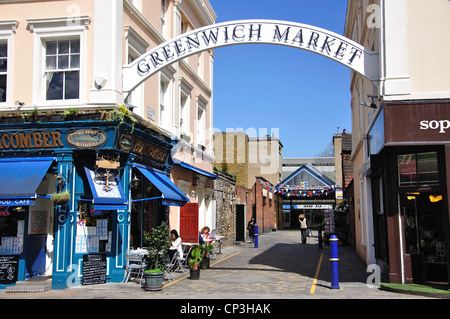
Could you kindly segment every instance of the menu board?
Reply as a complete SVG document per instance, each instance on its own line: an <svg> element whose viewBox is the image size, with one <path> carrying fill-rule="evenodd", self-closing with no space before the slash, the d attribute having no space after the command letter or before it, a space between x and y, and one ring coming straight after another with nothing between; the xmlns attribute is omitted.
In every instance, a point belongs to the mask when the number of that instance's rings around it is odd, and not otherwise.
<svg viewBox="0 0 450 319"><path fill-rule="evenodd" d="M16 282L18 278L19 258L19 256L0 256L0 283L3 284L12 284Z"/></svg>
<svg viewBox="0 0 450 319"><path fill-rule="evenodd" d="M82 284L83 285L89 285L102 284L106 283L106 255L102 254L89 254L83 256Z"/></svg>

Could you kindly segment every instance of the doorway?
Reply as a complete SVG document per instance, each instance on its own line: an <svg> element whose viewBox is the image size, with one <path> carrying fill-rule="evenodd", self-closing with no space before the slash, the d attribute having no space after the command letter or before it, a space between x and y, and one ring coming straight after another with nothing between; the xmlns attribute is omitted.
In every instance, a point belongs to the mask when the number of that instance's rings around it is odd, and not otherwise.
<svg viewBox="0 0 450 319"><path fill-rule="evenodd" d="M448 282L445 237L443 227L444 221L443 219L442 194L438 193L428 193L413 192L400 194L400 211L404 229L405 246L406 259L410 258L412 276L414 282Z"/></svg>
<svg viewBox="0 0 450 319"><path fill-rule="evenodd" d="M235 236L236 241L245 241L246 228L245 219L245 205L236 205L236 238Z"/></svg>

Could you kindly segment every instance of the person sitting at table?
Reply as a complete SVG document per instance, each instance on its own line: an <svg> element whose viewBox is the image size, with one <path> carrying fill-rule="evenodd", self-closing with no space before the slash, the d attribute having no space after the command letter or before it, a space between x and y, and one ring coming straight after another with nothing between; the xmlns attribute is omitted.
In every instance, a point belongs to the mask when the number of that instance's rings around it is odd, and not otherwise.
<svg viewBox="0 0 450 319"><path fill-rule="evenodd" d="M208 226L204 226L201 230L200 232L200 236L202 239L203 240L199 242L201 243L205 242L210 243L212 242L212 238L210 236L210 228Z"/></svg>
<svg viewBox="0 0 450 319"><path fill-rule="evenodd" d="M181 237L180 237L175 229L172 229L170 233L171 241L171 245L169 249L169 254L171 261L176 252L178 252L180 258L183 258L182 241Z"/></svg>

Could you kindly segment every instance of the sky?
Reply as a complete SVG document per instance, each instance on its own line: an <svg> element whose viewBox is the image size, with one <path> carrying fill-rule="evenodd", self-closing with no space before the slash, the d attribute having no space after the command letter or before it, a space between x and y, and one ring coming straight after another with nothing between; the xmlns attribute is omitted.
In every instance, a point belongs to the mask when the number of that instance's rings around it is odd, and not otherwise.
<svg viewBox="0 0 450 319"><path fill-rule="evenodd" d="M213 126L216 131L236 130L240 128L247 132L250 137L255 137L255 131L260 136L276 134L283 145L283 158L312 157L326 149L339 129L351 133L350 80L350 70L341 64L317 54L294 48L276 45L247 44L223 47L215 49L214 72L214 97ZM267 19L297 22L323 28L343 35L345 23L347 0L209 0L217 16L216 23L236 20L255 19Z"/></svg>

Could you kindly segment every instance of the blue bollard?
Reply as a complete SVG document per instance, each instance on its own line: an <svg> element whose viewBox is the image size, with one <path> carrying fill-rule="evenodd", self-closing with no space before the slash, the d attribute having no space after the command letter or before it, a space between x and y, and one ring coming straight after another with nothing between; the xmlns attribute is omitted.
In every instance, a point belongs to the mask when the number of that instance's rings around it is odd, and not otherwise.
<svg viewBox="0 0 450 319"><path fill-rule="evenodd" d="M332 235L330 239L331 251L331 256L330 260L331 264L332 278L331 289L340 289L339 284L338 261L339 263L338 252L338 242L339 240L336 235Z"/></svg>
<svg viewBox="0 0 450 319"><path fill-rule="evenodd" d="M256 222L254 225L254 248L258 248L258 225Z"/></svg>

